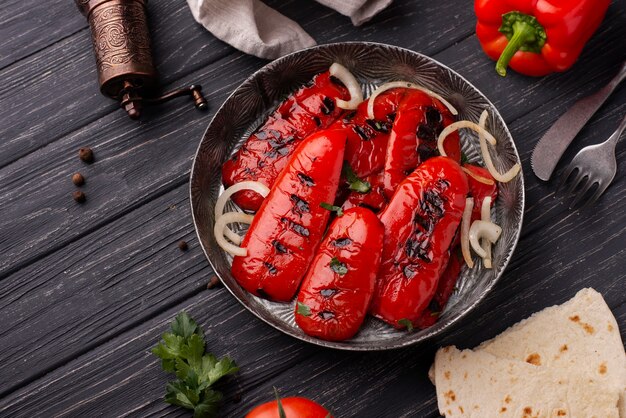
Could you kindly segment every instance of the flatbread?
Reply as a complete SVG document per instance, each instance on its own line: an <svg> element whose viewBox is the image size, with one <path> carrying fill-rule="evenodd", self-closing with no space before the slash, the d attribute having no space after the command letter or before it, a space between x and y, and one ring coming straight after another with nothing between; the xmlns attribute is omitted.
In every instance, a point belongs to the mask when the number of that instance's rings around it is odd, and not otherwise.
<svg viewBox="0 0 626 418"><path fill-rule="evenodd" d="M535 365L578 371L589 374L592 378L620 391L620 416L626 418L626 356L616 320L600 293L590 288L579 290L575 297L561 305L550 307L539 312L511 327L495 338L482 343L475 351L484 351L501 358L523 361Z"/></svg>
<svg viewBox="0 0 626 418"><path fill-rule="evenodd" d="M536 366L522 361L499 358L485 351L459 350L455 347L446 347L437 352L435 360L435 377L439 411L447 417L482 418L554 418L559 417L582 418L619 418L617 405L619 394L617 389L607 389L605 383L575 371L558 368Z"/></svg>

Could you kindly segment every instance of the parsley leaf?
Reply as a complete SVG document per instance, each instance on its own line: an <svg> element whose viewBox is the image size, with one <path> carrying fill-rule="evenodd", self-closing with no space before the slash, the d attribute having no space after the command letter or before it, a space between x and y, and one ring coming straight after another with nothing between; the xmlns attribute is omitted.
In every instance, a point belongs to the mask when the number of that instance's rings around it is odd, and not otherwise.
<svg viewBox="0 0 626 418"><path fill-rule="evenodd" d="M202 331L193 319L189 315L184 312L180 312L174 319L171 325L172 333L176 335L180 336L184 338L189 338L193 334L199 334L202 338L203 334Z"/></svg>
<svg viewBox="0 0 626 418"><path fill-rule="evenodd" d="M465 153L463 152L461 152L461 165L465 165L465 164L469 163L469 159Z"/></svg>
<svg viewBox="0 0 626 418"><path fill-rule="evenodd" d="M405 318L403 318L397 321L397 322L399 325L404 326L406 327L408 332L412 332L414 329L414 327L412 323L409 319Z"/></svg>
<svg viewBox="0 0 626 418"><path fill-rule="evenodd" d="M332 212L336 212L337 216L339 217L343 215L343 211L341 207L329 204L330 203L323 202L319 205L323 208L328 210Z"/></svg>
<svg viewBox="0 0 626 418"><path fill-rule="evenodd" d="M300 302L297 302L297 313L303 316L305 316L307 317L311 315L311 312L310 307Z"/></svg>
<svg viewBox="0 0 626 418"><path fill-rule="evenodd" d="M357 177L350 165L344 161L342 173L345 177L348 184L350 190L356 191L360 193L368 193L371 189L371 184Z"/></svg>
<svg viewBox="0 0 626 418"><path fill-rule="evenodd" d="M195 321L184 312L180 312L171 324L171 332L162 334L162 340L152 349L152 353L161 359L163 369L167 372L175 373L177 379L167 384L166 388L165 401L171 404L194 410L193 418L212 418L217 417L219 404L223 396L220 392L211 389L212 385L224 376L231 375L239 370L234 361L227 357L218 360L214 355L209 353L205 354L205 343L202 331Z"/></svg>
<svg viewBox="0 0 626 418"><path fill-rule="evenodd" d="M335 257L334 256L331 260L329 265L332 270L338 274L342 276L346 274L348 271L348 269L345 263L341 262Z"/></svg>

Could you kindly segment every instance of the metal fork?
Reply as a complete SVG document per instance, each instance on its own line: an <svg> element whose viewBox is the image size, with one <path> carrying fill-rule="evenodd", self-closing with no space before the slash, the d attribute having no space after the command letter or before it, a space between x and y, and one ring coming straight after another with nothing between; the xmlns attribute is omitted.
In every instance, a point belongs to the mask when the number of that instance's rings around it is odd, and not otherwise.
<svg viewBox="0 0 626 418"><path fill-rule="evenodd" d="M565 192L566 197L578 188L576 195L568 209L573 209L582 201L594 184L598 184L598 187L584 205L587 206L593 204L604 192L613 180L617 170L617 165L615 153L616 145L626 127L626 115L624 115L617 130L604 142L594 145L588 146L580 150L575 156L563 174L561 181L556 193L558 194L566 184L569 178L576 169L577 171L574 178L568 186Z"/></svg>

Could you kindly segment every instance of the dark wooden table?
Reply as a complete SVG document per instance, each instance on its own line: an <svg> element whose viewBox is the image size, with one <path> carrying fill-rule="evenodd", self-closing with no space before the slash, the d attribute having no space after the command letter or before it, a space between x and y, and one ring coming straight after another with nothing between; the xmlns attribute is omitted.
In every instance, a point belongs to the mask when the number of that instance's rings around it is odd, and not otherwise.
<svg viewBox="0 0 626 418"><path fill-rule="evenodd" d="M186 309L203 325L211 352L232 356L242 368L238 376L221 386L226 395L222 415L239 418L256 403L271 399L274 385L286 395L308 395L332 409L338 417L437 417L435 391L426 376L435 348L446 343L470 348L543 307L565 301L586 285L601 291L625 333L626 329L626 212L625 149L623 141L617 148L620 166L614 183L594 208L583 212L569 212L563 200L553 197L554 181L546 184L534 177L529 164L531 150L542 133L576 100L606 84L625 58L626 10L623 0L614 1L602 26L585 49L579 62L568 72L539 79L523 77L512 72L504 79L498 77L474 35L475 20L470 1L399 0L364 27L354 28L347 19L309 0L272 1L268 2L299 22L321 43L356 40L386 42L432 56L465 76L488 96L502 113L517 143L523 163L527 201L523 231L514 258L500 282L476 310L438 340L403 350L374 353L337 352L306 344L273 330L242 308L224 288L206 289L213 273L198 244L190 215L188 181L194 151L213 113L238 84L266 61L245 55L219 41L194 22L185 1L151 0L149 10L156 58L165 88L201 82L212 109L204 114L179 101L148 111L140 122L131 121L117 105L99 94L88 26L71 1L4 0L0 10L0 417L187 415L185 411L162 402L167 376L149 352L176 313ZM626 88L621 87L592 120L563 159L568 162L578 148L606 139L626 110ZM85 174L87 202L81 206L73 201L71 176L76 170ZM93 147L97 162L86 166L76 156L81 146ZM190 249L183 253L176 245L181 238L189 242Z"/></svg>

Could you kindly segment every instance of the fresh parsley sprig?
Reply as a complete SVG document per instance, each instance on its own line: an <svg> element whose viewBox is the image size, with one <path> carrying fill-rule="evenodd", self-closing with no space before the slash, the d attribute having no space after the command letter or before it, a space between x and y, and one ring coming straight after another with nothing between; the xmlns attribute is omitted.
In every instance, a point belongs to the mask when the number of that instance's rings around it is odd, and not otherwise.
<svg viewBox="0 0 626 418"><path fill-rule="evenodd" d="M344 213L341 207L330 204L326 202L323 202L319 205L323 208L332 212L336 212L337 216L339 217L343 216L343 212Z"/></svg>
<svg viewBox="0 0 626 418"><path fill-rule="evenodd" d="M213 354L205 353L205 343L202 331L195 321L185 312L180 312L171 323L171 332L164 333L160 342L150 351L162 360L162 368L167 372L175 373L177 379L168 383L166 387L165 401L194 411L193 418L210 418L217 417L218 408L223 396L221 392L213 390L211 386L223 377L236 373L239 369L231 358L225 357L218 360Z"/></svg>

